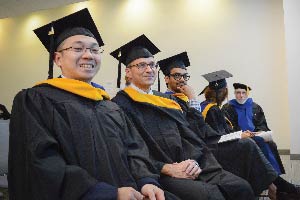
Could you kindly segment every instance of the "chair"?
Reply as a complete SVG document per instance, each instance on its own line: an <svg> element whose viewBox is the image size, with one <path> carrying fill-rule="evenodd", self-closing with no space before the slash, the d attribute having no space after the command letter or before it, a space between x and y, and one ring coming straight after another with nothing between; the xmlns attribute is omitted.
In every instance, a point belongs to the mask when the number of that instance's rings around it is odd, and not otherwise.
<svg viewBox="0 0 300 200"><path fill-rule="evenodd" d="M8 156L9 138L9 120L0 120L0 188L3 188L7 189L8 187L7 177L6 175L8 172ZM1 198L1 192L0 194L0 200Z"/></svg>

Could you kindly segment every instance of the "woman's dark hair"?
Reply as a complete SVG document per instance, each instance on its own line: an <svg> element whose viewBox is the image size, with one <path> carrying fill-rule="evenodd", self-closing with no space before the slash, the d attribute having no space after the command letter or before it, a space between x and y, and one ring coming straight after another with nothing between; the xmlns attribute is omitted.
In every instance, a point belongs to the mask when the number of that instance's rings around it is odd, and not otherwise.
<svg viewBox="0 0 300 200"><path fill-rule="evenodd" d="M227 87L222 88L217 90L218 92L218 101L216 98L216 90L214 89L210 89L212 88L207 87L204 93L205 97L206 100L216 103L219 105L221 105L224 100L228 97L228 91Z"/></svg>

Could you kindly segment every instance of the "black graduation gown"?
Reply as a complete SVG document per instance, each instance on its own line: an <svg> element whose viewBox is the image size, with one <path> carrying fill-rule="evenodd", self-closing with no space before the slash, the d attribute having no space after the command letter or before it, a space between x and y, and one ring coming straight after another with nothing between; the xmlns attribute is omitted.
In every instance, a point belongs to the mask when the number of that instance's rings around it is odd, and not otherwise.
<svg viewBox="0 0 300 200"><path fill-rule="evenodd" d="M268 127L264 112L262 108L257 103L253 102L252 106L253 118L253 123L255 127L254 132L263 131L270 131L269 127ZM223 105L222 110L222 111L225 115L231 122L233 126L233 130L236 131L242 130L238 124L238 116L236 111L233 106L232 106L228 103L227 103ZM281 173L285 175L285 170L278 151L276 143L273 141L269 141L271 142L268 142L270 148L275 157L275 158L279 165Z"/></svg>
<svg viewBox="0 0 300 200"><path fill-rule="evenodd" d="M164 164L178 162L188 159L194 159L199 163L202 170L199 177L195 181L187 179L179 179L161 175L160 182L165 189L184 199L224 199L220 194L220 189L225 199L254 199L254 194L249 184L244 180L222 169L204 143L189 129L188 124L183 115L182 111L159 106L144 102L138 102L131 98L126 92L122 90L111 100L115 102L122 108L132 121L145 141L148 147L150 155L156 164L157 168L160 172ZM154 96L160 96L168 99L171 96L154 91Z"/></svg>
<svg viewBox="0 0 300 200"><path fill-rule="evenodd" d="M158 176L154 167L148 159L148 151L144 142L123 112L116 104L108 100L95 101L48 85L42 85L30 89L24 90L17 94L14 100L10 128L9 155L9 171L8 175L9 191L10 200L55 200L62 199L69 200L86 199L111 200L117 198L117 188L125 186L136 188L146 183L158 184Z"/></svg>
<svg viewBox="0 0 300 200"><path fill-rule="evenodd" d="M184 112L192 130L207 143L213 153L218 161L224 169L238 176L243 178L249 182L255 194L258 195L270 185L277 177L276 173L256 144L250 139L243 139L219 144L217 143L221 135L226 134L230 129L226 123L222 114L217 106L212 106L208 112L206 118L209 122L209 124L204 122L201 112L193 108L189 107L187 103L179 98L175 99L180 105ZM215 129L211 128L210 123Z"/></svg>

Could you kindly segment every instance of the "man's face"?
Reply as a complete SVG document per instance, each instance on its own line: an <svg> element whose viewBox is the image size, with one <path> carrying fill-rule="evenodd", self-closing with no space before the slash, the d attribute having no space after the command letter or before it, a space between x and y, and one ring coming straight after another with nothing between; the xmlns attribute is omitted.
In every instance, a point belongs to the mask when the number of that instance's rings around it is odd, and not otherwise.
<svg viewBox="0 0 300 200"><path fill-rule="evenodd" d="M239 89L241 88L237 89L234 91L235 97L238 103L242 104L245 103L246 99L247 101L248 96L247 91L244 89Z"/></svg>
<svg viewBox="0 0 300 200"><path fill-rule="evenodd" d="M125 70L126 71L126 75L130 81L132 83L141 89L146 91L150 89L150 88L154 83L156 78L157 72L156 63L153 57L148 57L150 58L140 58L135 60L129 64Z"/></svg>
<svg viewBox="0 0 300 200"><path fill-rule="evenodd" d="M74 79L90 83L90 82L99 70L101 62L101 51L97 52L99 50L99 46L97 42L94 38L88 36L80 35L76 35L68 38L60 45L55 53L55 58L54 58L56 65L60 67L63 75L67 78Z"/></svg>
<svg viewBox="0 0 300 200"><path fill-rule="evenodd" d="M177 93L180 93L181 91L180 92L179 88L187 84L187 81L183 78L186 76L188 76L187 70L182 68L173 68L172 70L171 68L170 74L169 76L165 76L165 81L168 85L168 89L169 89Z"/></svg>

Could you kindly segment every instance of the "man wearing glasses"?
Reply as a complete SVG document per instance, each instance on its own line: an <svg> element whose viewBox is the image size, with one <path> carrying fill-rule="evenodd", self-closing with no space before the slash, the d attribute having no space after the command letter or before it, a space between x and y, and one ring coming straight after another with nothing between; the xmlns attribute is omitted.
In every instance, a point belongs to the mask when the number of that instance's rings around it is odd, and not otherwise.
<svg viewBox="0 0 300 200"><path fill-rule="evenodd" d="M24 90L18 93L14 100L13 108L10 126L9 163L8 181L9 185L9 198L16 200L22 199L39 200L73 200L77 199L90 200L105 200L109 199L128 200L141 200L145 198L152 200L165 200L164 192L159 188L158 175L149 158L147 147L132 124L121 109L114 103L109 101L109 97L105 91L93 85L91 81L98 71L101 63L101 57L103 42L93 21L87 9L84 9L46 25L35 30L36 34L50 53L50 62L49 79L38 83L32 88ZM53 54L56 65L61 68L63 78L52 78L52 62ZM54 35L49 37L48 32L54 28ZM178 199L173 195L168 199Z"/></svg>
<svg viewBox="0 0 300 200"><path fill-rule="evenodd" d="M179 97L183 97L182 94L185 95L186 101L188 102L189 106L194 108L200 111L201 113L201 107L200 103L201 103L198 99L197 101L196 95L192 87L187 84L187 81L191 78L186 69L186 67L190 65L189 60L187 54L187 52L183 52L179 54L178 54L167 59L162 60L158 62L160 66L160 70L162 71L165 76L165 78L164 78L167 88L166 94L172 94L175 96ZM168 63L171 59L173 61L173 65L169 67Z"/></svg>
<svg viewBox="0 0 300 200"><path fill-rule="evenodd" d="M130 85L119 92L112 100L119 104L137 128L139 133L147 144L151 158L157 169L160 173L160 183L166 190L171 192L183 199L194 200L202 199L207 200L235 199L254 200L254 194L249 184L244 180L222 169L204 143L188 127L188 123L185 119L180 106L173 99L169 99L169 95L164 94L150 89L156 78L158 65L155 63L154 55L160 51L144 34L119 48L110 54L126 66L125 72L130 81Z"/></svg>

